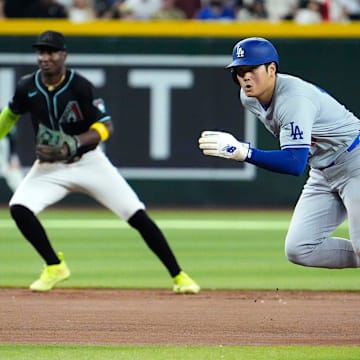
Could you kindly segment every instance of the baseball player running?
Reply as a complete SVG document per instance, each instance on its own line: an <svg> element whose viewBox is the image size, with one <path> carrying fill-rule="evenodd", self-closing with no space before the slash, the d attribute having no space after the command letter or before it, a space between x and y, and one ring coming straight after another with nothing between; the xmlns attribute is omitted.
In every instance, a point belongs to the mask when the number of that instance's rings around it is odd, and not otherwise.
<svg viewBox="0 0 360 360"><path fill-rule="evenodd" d="M111 210L139 232L148 246L163 263L173 279L173 290L177 293L198 293L200 289L197 283L182 271L162 232L147 214L144 205L129 185L101 150L99 143L107 140L113 130L112 119L106 112L103 100L93 95L95 90L89 81L71 69L67 69L65 65L67 54L64 36L60 33L53 31L44 31L32 47L36 50L39 69L33 73L22 77L18 83L13 98L0 114L0 138L4 137L23 114L29 111L36 134L36 152L37 158L30 170L10 200L10 212L20 231L45 261L46 265L39 279L29 285L32 291L49 291L59 282L70 277L70 271L61 252L55 253L44 229L36 215L49 206L59 201L71 192L81 192L90 196Z"/></svg>
<svg viewBox="0 0 360 360"><path fill-rule="evenodd" d="M199 139L199 146L205 155L214 156L240 161L244 161L275 172L300 176L305 170L307 163L310 167L310 173L294 211L286 238L285 249L288 260L294 263L305 266L327 268L353 268L360 267L360 148L360 120L324 90L295 76L278 73L279 65L279 57L277 51L271 42L262 38L248 38L238 42L233 48L232 61L228 66L235 82L240 86L240 99L244 107L254 114L279 141L281 150L262 150L252 147L250 143L239 141L229 133L214 131L204 131ZM348 217L350 240L332 236L333 231Z"/></svg>

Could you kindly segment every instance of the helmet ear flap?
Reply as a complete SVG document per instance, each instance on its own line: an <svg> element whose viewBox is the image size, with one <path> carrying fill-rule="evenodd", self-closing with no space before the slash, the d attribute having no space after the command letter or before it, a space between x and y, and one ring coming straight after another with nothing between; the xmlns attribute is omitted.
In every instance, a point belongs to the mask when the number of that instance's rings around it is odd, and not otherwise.
<svg viewBox="0 0 360 360"><path fill-rule="evenodd" d="M232 66L231 71L232 78L236 85L240 86L240 84L238 80L236 71L234 67L233 68Z"/></svg>

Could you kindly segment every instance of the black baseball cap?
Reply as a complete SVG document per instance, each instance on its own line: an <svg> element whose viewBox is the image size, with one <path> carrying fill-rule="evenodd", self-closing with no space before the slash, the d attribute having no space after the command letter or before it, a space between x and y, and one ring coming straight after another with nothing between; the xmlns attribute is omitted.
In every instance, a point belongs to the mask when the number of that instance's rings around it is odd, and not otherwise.
<svg viewBox="0 0 360 360"><path fill-rule="evenodd" d="M40 34L36 42L32 45L34 49L45 48L49 48L57 50L66 50L65 39L62 33L50 30L48 30Z"/></svg>

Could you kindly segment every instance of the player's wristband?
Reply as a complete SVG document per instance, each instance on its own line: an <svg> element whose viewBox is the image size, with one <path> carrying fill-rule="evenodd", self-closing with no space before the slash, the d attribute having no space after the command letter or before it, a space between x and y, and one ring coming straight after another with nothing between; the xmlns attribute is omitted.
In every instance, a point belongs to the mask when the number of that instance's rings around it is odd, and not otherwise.
<svg viewBox="0 0 360 360"><path fill-rule="evenodd" d="M96 123L92 124L90 128L95 130L96 131L97 131L100 136L101 141L103 141L107 140L109 136L109 132L107 128L103 123L99 122L94 122Z"/></svg>

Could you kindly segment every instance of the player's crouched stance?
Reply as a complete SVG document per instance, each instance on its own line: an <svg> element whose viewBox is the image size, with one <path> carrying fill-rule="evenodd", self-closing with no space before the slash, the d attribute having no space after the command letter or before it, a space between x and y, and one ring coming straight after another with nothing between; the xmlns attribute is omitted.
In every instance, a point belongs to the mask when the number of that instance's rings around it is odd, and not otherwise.
<svg viewBox="0 0 360 360"><path fill-rule="evenodd" d="M108 208L138 231L148 246L165 266L173 280L173 290L177 293L199 293L200 287L180 267L163 233L148 215L143 204L133 190L97 145L102 142L106 141L113 131L113 124L111 118L106 112L104 102L94 95L95 89L89 81L73 70L66 68L65 63L67 56L65 40L62 34L54 31L46 31L40 35L37 41L33 46L36 51L39 70L21 78L17 85L13 98L0 114L0 138L4 137L23 114L30 113L36 136L36 160L28 173L17 189L10 201L10 212L20 231L45 261L45 267L39 279L30 285L31 291L49 291L58 283L69 278L70 271L61 252L55 252L42 225L36 215L49 206L59 201L72 192L82 192L90 196Z"/></svg>
<svg viewBox="0 0 360 360"><path fill-rule="evenodd" d="M294 175L302 175L308 163L310 167L309 177L297 203L286 238L285 249L287 257L291 262L305 266L328 268L353 268L360 267L360 128L360 120L325 91L316 86L297 77L278 73L279 59L277 51L271 42L262 38L248 38L238 42L233 48L232 61L228 66L234 81L240 88L240 99L243 106L255 115L280 142L280 150L263 151L250 146L247 142L238 141L233 135L218 131L203 131L199 139L199 146L205 155L246 162L275 172ZM332 236L333 232L348 217L350 240Z"/></svg>

